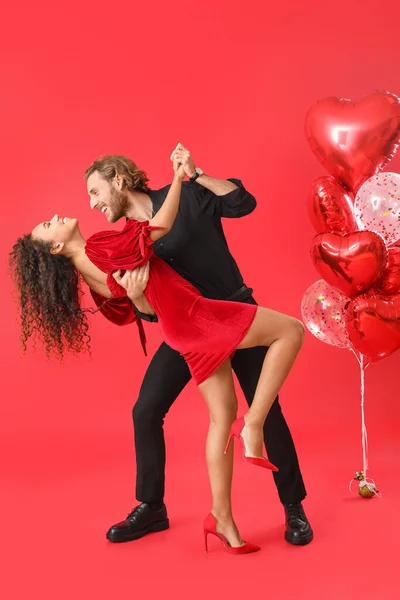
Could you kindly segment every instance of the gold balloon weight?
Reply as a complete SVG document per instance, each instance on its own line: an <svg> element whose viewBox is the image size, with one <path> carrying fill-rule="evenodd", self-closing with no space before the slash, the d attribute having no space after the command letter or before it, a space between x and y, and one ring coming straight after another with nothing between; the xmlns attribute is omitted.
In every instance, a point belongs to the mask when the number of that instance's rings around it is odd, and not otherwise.
<svg viewBox="0 0 400 600"><path fill-rule="evenodd" d="M350 485L350 489L353 482L355 481L359 481L358 490L358 494L363 498L372 498L376 496L381 498L381 495L377 489L373 480L371 479L367 479L363 471L358 471L355 475Z"/></svg>

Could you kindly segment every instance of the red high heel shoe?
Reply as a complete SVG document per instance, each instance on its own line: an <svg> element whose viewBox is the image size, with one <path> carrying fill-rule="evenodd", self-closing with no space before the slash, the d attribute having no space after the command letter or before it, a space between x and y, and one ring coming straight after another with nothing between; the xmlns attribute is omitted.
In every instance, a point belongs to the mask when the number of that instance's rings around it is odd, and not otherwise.
<svg viewBox="0 0 400 600"><path fill-rule="evenodd" d="M237 437L241 442L243 447L244 453L244 460L251 464L277 472L279 469L266 458L252 457L246 456L246 448L244 440L241 435L242 430L245 426L245 422L244 417L241 417L232 424L231 430L227 444L225 450L225 454L228 452L229 446L233 437Z"/></svg>
<svg viewBox="0 0 400 600"><path fill-rule="evenodd" d="M205 544L206 554L208 551L208 541L207 539L209 534L214 535L220 540L224 548L228 553L238 555L246 554L256 552L260 550L259 546L246 542L242 546L236 547L231 546L226 538L216 530L216 520L214 516L210 513L206 518L203 526L204 530Z"/></svg>

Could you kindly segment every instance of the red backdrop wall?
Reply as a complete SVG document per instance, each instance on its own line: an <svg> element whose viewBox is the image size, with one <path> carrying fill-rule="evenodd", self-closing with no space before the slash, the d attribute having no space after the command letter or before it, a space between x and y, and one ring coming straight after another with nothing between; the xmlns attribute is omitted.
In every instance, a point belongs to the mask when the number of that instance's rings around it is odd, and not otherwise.
<svg viewBox="0 0 400 600"><path fill-rule="evenodd" d="M302 293L318 276L308 256L313 231L307 217L306 198L312 180L325 172L309 150L303 134L304 115L312 103L325 96L334 95L356 99L377 88L400 94L398 18L400 12L397 1L377 2L318 1L267 3L261 0L235 3L229 0L140 4L123 1L114 4L37 2L23 7L16 3L8 6L1 28L2 57L0 106L1 124L1 223L2 298L0 351L2 395L0 423L0 454L9 458L2 467L18 491L61 468L63 476L77 468L110 469L110 479L121 457L129 456L132 466L125 474L129 481L117 494L133 496L133 467L130 414L146 365L137 340L136 327L119 329L98 315L92 319L93 360L68 358L63 365L46 361L42 352L21 357L18 340L19 332L7 269L7 255L16 237L55 213L80 217L82 231L88 235L106 225L100 213L91 213L82 174L93 159L104 153L122 153L131 157L148 172L154 188L170 181L169 154L179 140L189 147L196 161L207 173L219 177L240 177L259 202L256 212L246 218L224 222L230 247L260 304L299 316ZM357 363L350 353L325 346L308 334L305 348L282 394L282 404L298 444L305 474L311 470L305 459L329 448L321 429L335 440L346 434L351 441L346 459L350 475L360 464L359 429L359 377ZM386 448L399 419L398 378L399 353L367 370L367 416L375 465ZM198 421L193 444L202 452L207 416L200 397L191 383L171 412L167 427L168 443L175 461L179 461L179 444L189 440L184 423ZM150 354L161 340L157 326L147 326ZM400 171L400 156L390 164L390 170ZM172 473L168 485L183 485ZM11 494L2 499L13 506Z"/></svg>

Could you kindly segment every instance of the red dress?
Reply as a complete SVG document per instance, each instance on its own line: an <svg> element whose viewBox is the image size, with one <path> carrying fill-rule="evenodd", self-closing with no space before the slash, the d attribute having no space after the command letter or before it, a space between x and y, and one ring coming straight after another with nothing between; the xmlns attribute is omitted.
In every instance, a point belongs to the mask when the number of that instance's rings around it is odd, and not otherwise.
<svg viewBox="0 0 400 600"><path fill-rule="evenodd" d="M108 231L95 234L88 239L86 247L86 255L97 267L108 275L107 284L115 298L126 297L126 292L111 275L118 270L131 270L150 262L150 274L145 296L157 315L162 334L166 342L183 356L187 363L195 382L199 384L209 377L234 351L245 336L253 321L257 310L257 306L244 303L207 299L193 286L153 253L150 231L157 228L149 226L149 222L139 222L130 218L121 232ZM144 339L141 329L142 344Z"/></svg>

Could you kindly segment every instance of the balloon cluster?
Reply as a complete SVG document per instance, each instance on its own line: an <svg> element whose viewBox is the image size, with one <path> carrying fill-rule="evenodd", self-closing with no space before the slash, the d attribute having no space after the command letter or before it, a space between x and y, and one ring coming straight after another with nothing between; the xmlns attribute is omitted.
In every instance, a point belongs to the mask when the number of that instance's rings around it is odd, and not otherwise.
<svg viewBox="0 0 400 600"><path fill-rule="evenodd" d="M394 155L400 142L400 99L390 92L374 92L358 102L335 98L327 98L316 103L308 112L305 125L306 136L313 151L331 175L318 178L313 184L309 198L309 216L317 233L312 242L311 257L318 272L322 278L310 286L302 299L302 315L307 328L321 341L334 346L352 349L369 363L386 357L400 348L400 174L381 171Z"/></svg>

